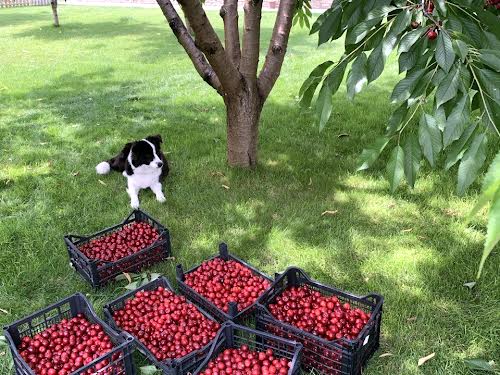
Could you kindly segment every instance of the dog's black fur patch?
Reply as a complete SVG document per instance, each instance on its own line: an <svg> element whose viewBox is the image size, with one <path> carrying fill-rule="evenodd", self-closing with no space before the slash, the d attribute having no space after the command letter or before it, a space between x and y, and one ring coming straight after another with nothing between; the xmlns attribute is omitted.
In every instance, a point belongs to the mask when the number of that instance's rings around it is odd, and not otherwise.
<svg viewBox="0 0 500 375"><path fill-rule="evenodd" d="M130 152L132 152L131 157L134 168L145 164L149 164L154 158L153 150L150 144L142 140L133 142L127 143L119 154L107 161L109 164L111 169L120 172L126 171L127 175L131 176L134 173L128 161L128 156ZM154 145L156 149L156 153L163 163L161 176L160 177L160 181L169 174L169 169L168 163L161 149L162 139L160 135L155 135L144 138Z"/></svg>

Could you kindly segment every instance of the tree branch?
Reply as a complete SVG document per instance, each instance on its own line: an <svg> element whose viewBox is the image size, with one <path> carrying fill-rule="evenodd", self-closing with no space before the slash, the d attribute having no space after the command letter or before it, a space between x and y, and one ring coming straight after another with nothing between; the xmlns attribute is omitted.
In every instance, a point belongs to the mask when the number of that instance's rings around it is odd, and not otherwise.
<svg viewBox="0 0 500 375"><path fill-rule="evenodd" d="M244 9L244 28L243 39L242 58L240 66L240 71L243 76L252 80L256 81L257 69L259 60L260 44L260 39L262 0L245 0Z"/></svg>
<svg viewBox="0 0 500 375"><path fill-rule="evenodd" d="M221 82L219 80L216 74L201 52L196 46L191 36L185 26L182 20L169 0L157 0L160 7L179 43L181 44L191 60L195 68L201 77L220 94L223 95Z"/></svg>
<svg viewBox="0 0 500 375"><path fill-rule="evenodd" d="M238 68L240 63L241 56L239 35L238 20L238 0L224 0L224 4L220 10L220 15L224 22L225 48L228 54L236 68Z"/></svg>
<svg viewBox="0 0 500 375"><path fill-rule="evenodd" d="M287 47L288 40L292 24L295 6L295 0L281 0L278 11L268 51L266 57L265 62L258 79L259 91L264 101L271 91L280 73Z"/></svg>
<svg viewBox="0 0 500 375"><path fill-rule="evenodd" d="M241 76L240 74L224 49L203 8L200 0L177 0L187 17L195 35L195 44L204 54L217 75L222 85L223 93L230 94L238 92L241 86ZM167 0L156 0L159 1L169 1Z"/></svg>

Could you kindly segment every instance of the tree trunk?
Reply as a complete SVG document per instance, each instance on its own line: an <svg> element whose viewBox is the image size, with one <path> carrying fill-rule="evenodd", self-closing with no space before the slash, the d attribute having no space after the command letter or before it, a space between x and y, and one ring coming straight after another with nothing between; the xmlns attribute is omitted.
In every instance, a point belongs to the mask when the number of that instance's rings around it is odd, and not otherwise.
<svg viewBox="0 0 500 375"><path fill-rule="evenodd" d="M239 95L232 97L227 97L225 101L227 113L227 158L229 165L233 166L254 168L257 163L258 129L260 116L263 104L255 88L252 92L244 91L239 93Z"/></svg>
<svg viewBox="0 0 500 375"><path fill-rule="evenodd" d="M53 24L55 27L59 27L59 21L57 9L57 0L51 0L51 4L53 16Z"/></svg>
<svg viewBox="0 0 500 375"><path fill-rule="evenodd" d="M184 18L185 26L188 31L188 33L192 36L194 36L194 32L191 26L187 17L185 16Z"/></svg>

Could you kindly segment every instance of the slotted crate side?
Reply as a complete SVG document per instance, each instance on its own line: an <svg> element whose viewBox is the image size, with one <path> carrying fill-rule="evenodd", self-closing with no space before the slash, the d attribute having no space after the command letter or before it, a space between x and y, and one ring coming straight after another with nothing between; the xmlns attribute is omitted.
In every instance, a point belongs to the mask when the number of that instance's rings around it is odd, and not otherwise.
<svg viewBox="0 0 500 375"><path fill-rule="evenodd" d="M192 268L185 272L181 265L177 265L176 272L176 280L178 284L179 291L195 304L200 306L211 314L220 322L229 321L229 320L241 323L246 318L252 315L255 311L256 305L255 303L251 305L239 312L238 313L236 303L229 303L227 313L220 309L211 302L185 283L185 275L189 274L197 270L201 265L201 264ZM272 278L257 269L241 259L229 253L227 243L219 243L219 254L214 255L203 262L206 262L218 258L225 260L232 260L241 264L252 271L256 275L262 277L271 282L273 281Z"/></svg>
<svg viewBox="0 0 500 375"><path fill-rule="evenodd" d="M119 334L112 329L96 315L89 302L82 294L77 293L29 316L15 322L4 328L4 333L8 343L14 361L15 373L22 375L35 375L35 373L28 365L21 356L17 349L23 337L28 336L32 337L64 319L70 319L79 314L83 314L88 320L94 324L99 324L110 338L115 346L111 351L76 371L72 375L82 374L89 370L97 371L95 365L110 361L107 365L102 368L100 374L107 375L135 375L135 370L132 359L133 345L133 337L127 333Z"/></svg>
<svg viewBox="0 0 500 375"><path fill-rule="evenodd" d="M193 374L198 375L206 368L209 362L213 360L226 349L233 348L238 348L246 344L251 350L258 351L264 351L268 349L272 349L276 358L280 358L284 357L291 361L291 366L288 375L298 375L300 372L300 362L302 346L300 343L284 339L270 334L263 331L259 331L245 326L238 325L230 321L223 325L215 340L207 357Z"/></svg>
<svg viewBox="0 0 500 375"><path fill-rule="evenodd" d="M211 342L201 349L194 351L181 358L172 360L167 360L160 362L139 339L133 336L138 349L148 360L151 363L161 370L164 375L185 375L195 370L209 353L212 343ZM126 301L134 297L137 292L142 291L149 291L154 290L161 286L175 293L168 280L163 276L129 292L109 303L105 305L104 310L105 318L109 325L119 332L123 331L116 323L113 318L113 313L118 310L122 309L125 305ZM213 321L216 321L211 315L198 306L195 307L207 318Z"/></svg>
<svg viewBox="0 0 500 375"><path fill-rule="evenodd" d="M78 273L94 287L102 286L115 279L115 277L124 272L135 272L159 262L171 256L171 247L169 231L157 221L144 212L139 210L135 210L121 223L108 228L89 236L69 235L64 237L70 260ZM134 222L145 222L155 228L159 232L160 238L151 245L135 253L114 262L98 262L90 259L81 252L79 247L95 239L107 236L115 232L120 230L127 225Z"/></svg>
<svg viewBox="0 0 500 375"><path fill-rule="evenodd" d="M319 283L309 278L305 272L298 268L292 266L282 274L276 274L276 279L271 288L260 297L257 306L257 327L276 335L301 342L304 346L302 364L307 368L314 368L327 374L338 375L359 375L363 366L378 348L379 344L383 297L373 294L363 297L356 296L336 288ZM340 300L371 314L369 321L355 340L342 339L329 341L274 318L267 308L287 287L304 285L304 284L321 293L330 296L334 295Z"/></svg>

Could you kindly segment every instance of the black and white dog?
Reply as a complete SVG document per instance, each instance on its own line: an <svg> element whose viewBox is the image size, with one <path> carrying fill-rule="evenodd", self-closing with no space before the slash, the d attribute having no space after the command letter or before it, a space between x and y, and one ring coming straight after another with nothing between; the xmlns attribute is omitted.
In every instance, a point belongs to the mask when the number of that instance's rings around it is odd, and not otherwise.
<svg viewBox="0 0 500 375"><path fill-rule="evenodd" d="M162 191L162 185L161 181L168 175L169 169L167 160L161 150L162 137L159 134L154 136L150 136L138 141L127 143L118 155L106 161L99 163L96 167L96 172L101 175L107 174L112 170L120 172L127 178L128 184L127 191L130 197L132 208L137 209L139 206L139 200L138 195L140 190L149 188L156 194L156 199L160 202L164 202L166 199Z"/></svg>

